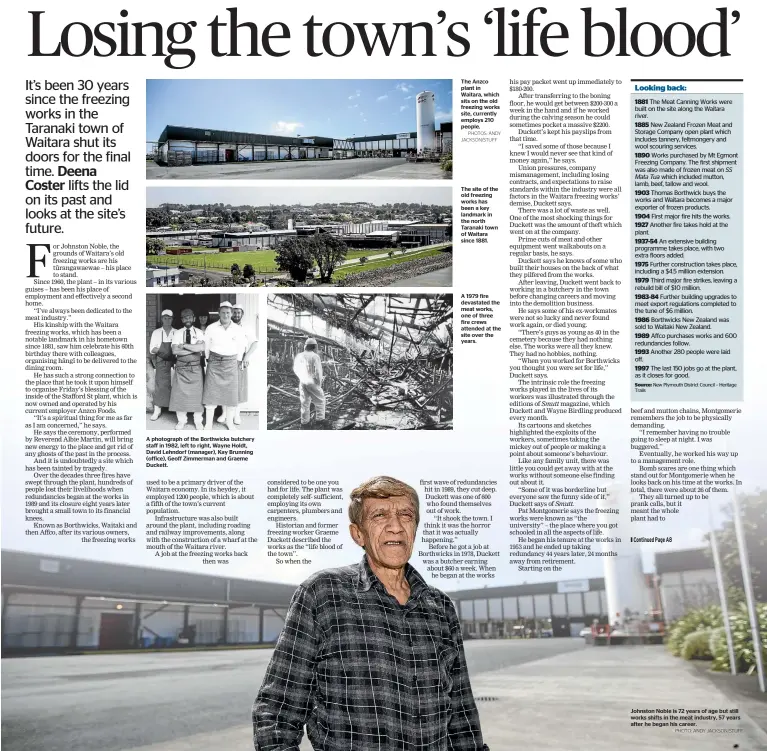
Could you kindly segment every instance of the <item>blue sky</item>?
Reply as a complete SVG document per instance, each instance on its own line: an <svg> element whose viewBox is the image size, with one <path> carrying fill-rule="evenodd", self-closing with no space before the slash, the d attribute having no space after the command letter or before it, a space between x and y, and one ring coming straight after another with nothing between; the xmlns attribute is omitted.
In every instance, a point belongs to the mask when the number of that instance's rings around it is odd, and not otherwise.
<svg viewBox="0 0 767 751"><path fill-rule="evenodd" d="M166 124L278 135L324 136L340 138L410 131L416 128L415 97L420 91L429 90L435 92L435 110L437 122L452 121L452 81L448 79L365 79L361 80L329 79L220 80L214 79L161 80L147 80L147 139L156 141Z"/></svg>

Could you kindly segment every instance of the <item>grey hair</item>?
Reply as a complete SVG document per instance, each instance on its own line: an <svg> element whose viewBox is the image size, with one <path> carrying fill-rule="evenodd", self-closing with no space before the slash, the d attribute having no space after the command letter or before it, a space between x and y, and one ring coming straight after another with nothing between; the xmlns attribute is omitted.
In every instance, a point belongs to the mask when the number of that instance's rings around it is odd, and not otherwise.
<svg viewBox="0 0 767 751"><path fill-rule="evenodd" d="M415 511L415 521L417 526L420 520L419 509L419 498L415 489L401 481L389 476L376 476L363 483L351 492L348 512L351 523L361 527L363 519L364 500L368 498L383 499L394 497L407 496L412 501Z"/></svg>

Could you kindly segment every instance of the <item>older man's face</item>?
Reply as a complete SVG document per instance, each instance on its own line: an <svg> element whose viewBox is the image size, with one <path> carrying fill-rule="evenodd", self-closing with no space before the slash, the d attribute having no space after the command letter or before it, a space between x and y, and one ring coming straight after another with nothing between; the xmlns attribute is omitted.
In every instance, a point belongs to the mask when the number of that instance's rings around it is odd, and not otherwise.
<svg viewBox="0 0 767 751"><path fill-rule="evenodd" d="M384 499L365 499L363 503L363 517L361 525L351 524L351 533L356 542L364 547L372 564L385 568L399 569L405 566L412 554L416 531L416 519L415 508L411 499L407 496L396 496Z"/></svg>
<svg viewBox="0 0 767 751"><path fill-rule="evenodd" d="M222 307L219 311L219 317L220 323L226 326L230 323L232 315L231 308L226 307Z"/></svg>

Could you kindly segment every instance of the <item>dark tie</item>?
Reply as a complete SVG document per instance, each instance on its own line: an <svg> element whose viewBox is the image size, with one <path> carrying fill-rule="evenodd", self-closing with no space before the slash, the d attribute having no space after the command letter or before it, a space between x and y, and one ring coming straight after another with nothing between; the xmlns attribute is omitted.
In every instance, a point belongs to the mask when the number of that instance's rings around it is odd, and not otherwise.
<svg viewBox="0 0 767 751"><path fill-rule="evenodd" d="M185 343L187 344L191 344L191 331L190 329L186 329L185 336Z"/></svg>

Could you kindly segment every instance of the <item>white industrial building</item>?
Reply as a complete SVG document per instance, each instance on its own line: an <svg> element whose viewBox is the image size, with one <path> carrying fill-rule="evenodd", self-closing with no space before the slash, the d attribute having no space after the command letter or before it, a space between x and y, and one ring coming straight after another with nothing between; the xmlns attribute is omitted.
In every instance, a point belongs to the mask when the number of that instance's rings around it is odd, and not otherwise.
<svg viewBox="0 0 767 751"><path fill-rule="evenodd" d="M12 551L2 551L2 646L4 655L46 652L73 652L104 649L144 649L197 645L256 644L276 641L295 587L291 585ZM604 577L474 589L450 592L467 638L499 638L517 636L520 628L532 628L558 636L572 636L595 619L608 623L617 615L610 610ZM704 548L655 553L655 573L642 575L648 610L661 611L668 623L688 610L719 602L714 572Z"/></svg>

